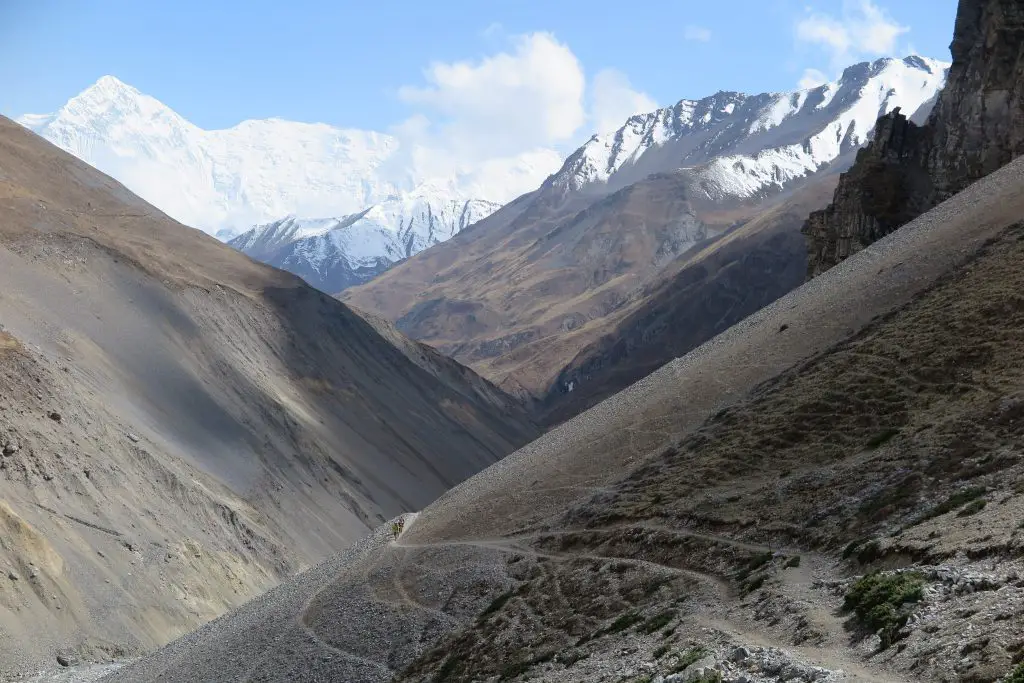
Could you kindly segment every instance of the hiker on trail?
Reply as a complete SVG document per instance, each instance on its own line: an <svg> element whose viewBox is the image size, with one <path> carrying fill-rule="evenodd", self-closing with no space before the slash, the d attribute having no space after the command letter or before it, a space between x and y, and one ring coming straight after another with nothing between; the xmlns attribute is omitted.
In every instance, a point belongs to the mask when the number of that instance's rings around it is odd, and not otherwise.
<svg viewBox="0 0 1024 683"><path fill-rule="evenodd" d="M393 522L391 526L392 533L395 540L398 538L401 532L401 525L397 522Z"/></svg>

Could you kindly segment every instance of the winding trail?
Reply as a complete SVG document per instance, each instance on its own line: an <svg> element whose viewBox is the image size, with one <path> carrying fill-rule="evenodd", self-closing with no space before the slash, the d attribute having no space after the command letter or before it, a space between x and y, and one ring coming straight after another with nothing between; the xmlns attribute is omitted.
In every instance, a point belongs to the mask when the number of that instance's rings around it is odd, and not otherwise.
<svg viewBox="0 0 1024 683"><path fill-rule="evenodd" d="M737 596L735 588L726 578L707 573L674 567L647 560L587 553L545 551L526 546L522 542L546 537L601 533L625 529L640 529L667 532L674 535L691 537L738 548L751 552L772 552L769 546L746 542L719 535L649 524L626 524L607 527L535 532L512 535L502 538L469 539L443 542L417 543L403 542L401 536L392 543L395 547L410 549L466 546L563 562L579 560L626 563L658 573L669 573L714 586L719 600ZM699 614L689 617L695 625L715 630L738 645L752 645L779 650L813 666L819 666L847 675L842 680L864 681L870 683L909 683L909 679L875 669L848 656L849 648L833 645L815 647L791 645L745 623L726 617ZM783 571L778 574L784 593L786 588L808 588L811 578L805 563L802 569ZM828 632L828 636L841 639L845 635L840 617L830 614L814 621ZM790 553L807 558L816 557L814 553L789 548ZM407 520L403 533L412 526L414 518ZM773 548L778 552L786 549Z"/></svg>

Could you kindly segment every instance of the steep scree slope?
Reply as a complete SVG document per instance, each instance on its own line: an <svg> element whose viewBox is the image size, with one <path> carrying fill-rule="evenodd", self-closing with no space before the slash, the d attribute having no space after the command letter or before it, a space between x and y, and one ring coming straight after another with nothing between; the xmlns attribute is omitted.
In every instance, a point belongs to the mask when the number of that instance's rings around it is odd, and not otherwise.
<svg viewBox="0 0 1024 683"><path fill-rule="evenodd" d="M0 120L0 529L0 673L63 659L94 659L149 649L193 628L362 536L398 511L420 508L449 488L538 434L515 402L472 373L389 330L386 338L351 310L286 273L261 265L196 230L177 224L110 179L5 118Z"/></svg>

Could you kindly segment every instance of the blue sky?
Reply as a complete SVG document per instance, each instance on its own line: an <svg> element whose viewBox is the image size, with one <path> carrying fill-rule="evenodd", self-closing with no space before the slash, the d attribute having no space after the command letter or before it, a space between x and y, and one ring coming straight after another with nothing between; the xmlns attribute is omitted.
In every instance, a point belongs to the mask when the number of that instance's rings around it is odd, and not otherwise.
<svg viewBox="0 0 1024 683"><path fill-rule="evenodd" d="M161 100L202 128L227 127L247 118L277 117L383 131L424 128L454 132L468 125L484 136L491 116L496 127L520 125L522 134L544 129L523 145L555 145L577 140L585 132L655 103L661 105L726 89L754 92L793 89L804 78L834 77L844 64L891 53L902 56L910 51L947 60L956 0L677 0L664 3L606 2L599 0L483 0L342 2L326 0L173 0L97 0L0 0L0 111L7 115L50 112L104 74L111 74Z"/></svg>

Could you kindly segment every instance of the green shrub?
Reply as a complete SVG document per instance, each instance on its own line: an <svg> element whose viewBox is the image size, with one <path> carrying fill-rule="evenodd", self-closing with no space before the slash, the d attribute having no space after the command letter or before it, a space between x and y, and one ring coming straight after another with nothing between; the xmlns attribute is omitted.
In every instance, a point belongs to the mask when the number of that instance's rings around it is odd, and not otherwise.
<svg viewBox="0 0 1024 683"><path fill-rule="evenodd" d="M706 655L707 651L701 647L695 647L679 655L675 665L671 668L670 673L675 673L683 671Z"/></svg>
<svg viewBox="0 0 1024 683"><path fill-rule="evenodd" d="M741 586L741 591L743 595L747 595L761 588L767 579L767 574L761 573L744 582Z"/></svg>
<svg viewBox="0 0 1024 683"><path fill-rule="evenodd" d="M635 612L628 612L621 615L606 628L599 632L603 635L617 633L625 630L643 620L642 616Z"/></svg>
<svg viewBox="0 0 1024 683"><path fill-rule="evenodd" d="M1004 679L1005 683L1024 683L1024 662L1018 666Z"/></svg>
<svg viewBox="0 0 1024 683"><path fill-rule="evenodd" d="M784 568L795 568L800 566L801 562L801 557L797 555L798 556L793 556L787 559L784 564Z"/></svg>
<svg viewBox="0 0 1024 683"><path fill-rule="evenodd" d="M457 674L462 673L463 663L457 655L451 655L446 659L444 663L438 671L434 678L434 683L443 683L450 680L454 680Z"/></svg>
<svg viewBox="0 0 1024 683"><path fill-rule="evenodd" d="M976 514L982 510L986 505L986 501L983 499L976 499L965 505L957 514L958 517L964 517Z"/></svg>
<svg viewBox="0 0 1024 683"><path fill-rule="evenodd" d="M692 679L691 683L722 683L722 674L719 672L714 672L706 674L694 679Z"/></svg>
<svg viewBox="0 0 1024 683"><path fill-rule="evenodd" d="M675 615L675 610L666 610L650 618L641 625L638 629L645 634L650 634L666 626L671 622Z"/></svg>
<svg viewBox="0 0 1024 683"><path fill-rule="evenodd" d="M559 662L562 663L567 668L584 659L588 658L591 655L578 650L574 650L559 656Z"/></svg>
<svg viewBox="0 0 1024 683"><path fill-rule="evenodd" d="M494 599L490 604L480 615L479 619L484 620L490 615L498 611L513 597L514 593L513 591L507 591Z"/></svg>
<svg viewBox="0 0 1024 683"><path fill-rule="evenodd" d="M876 540L871 540L858 550L856 559L859 564L866 565L883 556L880 543Z"/></svg>
<svg viewBox="0 0 1024 683"><path fill-rule="evenodd" d="M764 552L751 558L743 568L737 572L736 577L741 583L747 580L749 576L773 560L773 553L769 552Z"/></svg>
<svg viewBox="0 0 1024 683"><path fill-rule="evenodd" d="M911 613L912 605L922 600L924 580L921 575L913 572L907 572L891 575L884 575L876 572L865 576L854 583L846 594L843 606L845 610L854 612L860 623L873 632L877 632L880 636L882 649L886 649L898 639L898 632L906 623Z"/></svg>
<svg viewBox="0 0 1024 683"><path fill-rule="evenodd" d="M946 500L935 507L923 519L930 519L945 514L963 506L968 503L979 498L984 495L986 491L985 487L971 487L951 494Z"/></svg>
<svg viewBox="0 0 1024 683"><path fill-rule="evenodd" d="M530 668L531 664L529 661L521 661L505 666L500 675L500 680L510 680L526 672Z"/></svg>

